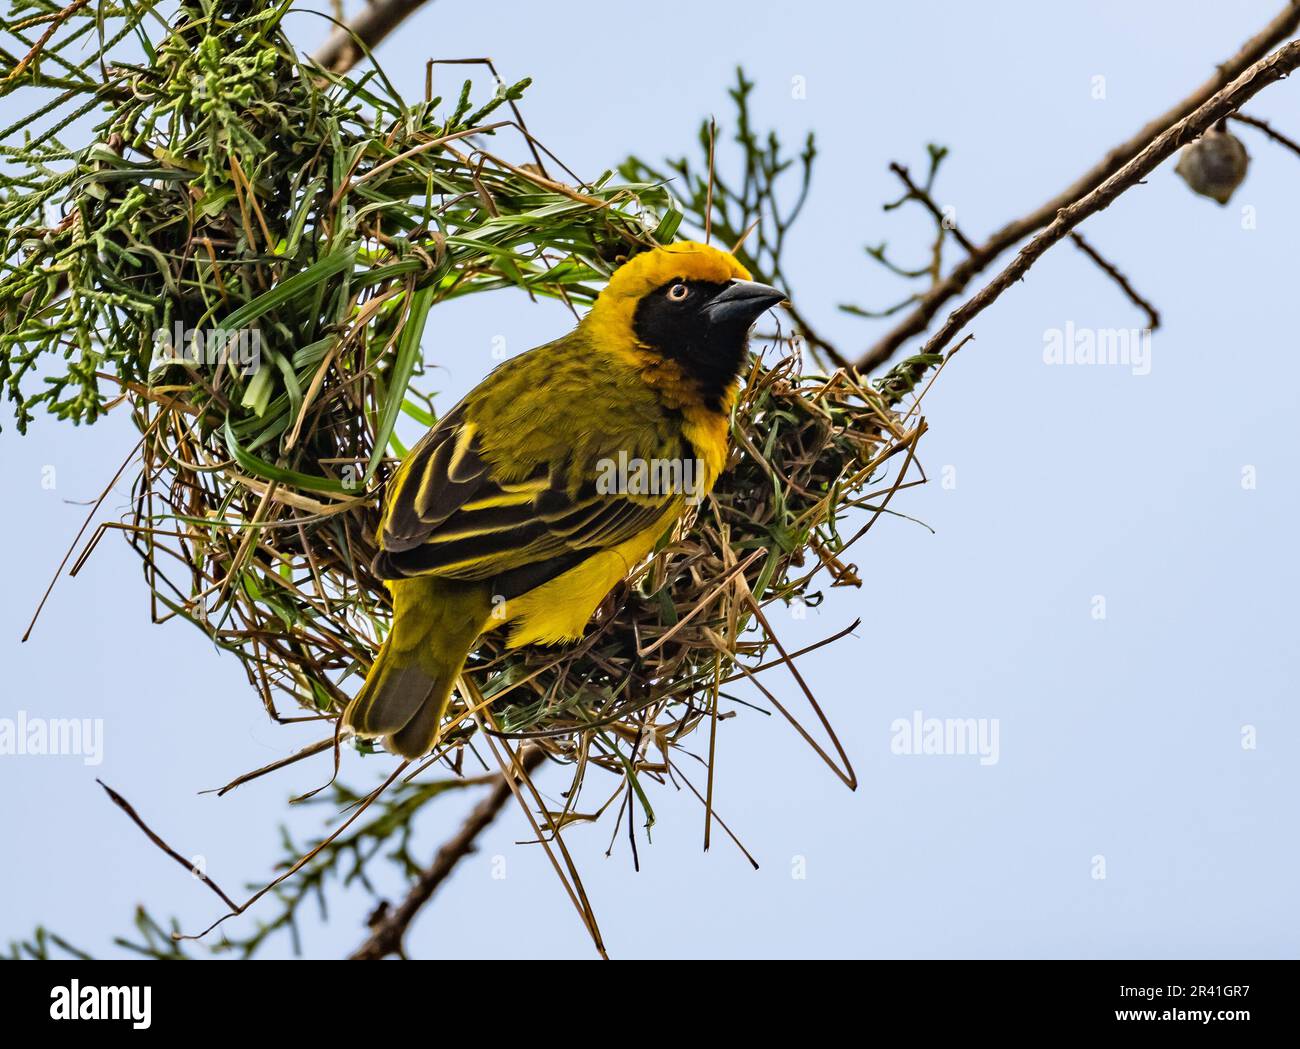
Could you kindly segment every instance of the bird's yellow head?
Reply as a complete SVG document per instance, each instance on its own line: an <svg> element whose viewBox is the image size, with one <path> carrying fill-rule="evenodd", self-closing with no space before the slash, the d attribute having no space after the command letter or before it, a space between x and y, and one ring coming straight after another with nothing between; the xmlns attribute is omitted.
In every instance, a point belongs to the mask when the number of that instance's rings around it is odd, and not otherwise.
<svg viewBox="0 0 1300 1049"><path fill-rule="evenodd" d="M579 328L597 350L614 354L639 366L653 382L658 378L675 388L686 387L708 407L720 407L740 371L750 327L761 313L785 298L779 290L752 281L750 272L729 253L698 242L681 242L640 253L616 270Z"/></svg>

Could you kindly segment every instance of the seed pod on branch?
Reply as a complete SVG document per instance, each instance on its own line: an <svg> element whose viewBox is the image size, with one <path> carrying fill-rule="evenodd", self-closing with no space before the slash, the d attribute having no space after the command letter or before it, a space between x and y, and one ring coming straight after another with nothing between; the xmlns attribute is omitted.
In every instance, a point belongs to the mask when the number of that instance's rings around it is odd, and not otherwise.
<svg viewBox="0 0 1300 1049"><path fill-rule="evenodd" d="M1175 169L1195 193L1215 200L1221 205L1226 205L1247 174L1249 156L1240 140L1219 126L1184 148Z"/></svg>

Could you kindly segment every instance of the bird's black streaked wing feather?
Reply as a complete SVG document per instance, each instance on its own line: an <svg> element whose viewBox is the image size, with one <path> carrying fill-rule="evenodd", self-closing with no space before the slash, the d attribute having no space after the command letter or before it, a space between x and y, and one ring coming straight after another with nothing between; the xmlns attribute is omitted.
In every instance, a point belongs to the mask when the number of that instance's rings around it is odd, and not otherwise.
<svg viewBox="0 0 1300 1049"><path fill-rule="evenodd" d="M381 550L398 553L418 547L443 521L480 490L486 478L487 468L465 436L463 405L459 405L435 426L410 452L389 483L380 533Z"/></svg>
<svg viewBox="0 0 1300 1049"><path fill-rule="evenodd" d="M593 480L572 494L563 480L568 464L542 464L530 478L516 483L499 483L479 451L477 439L459 406L414 448L389 485L381 532L381 550L373 566L381 578L433 575L469 581L499 579L505 589L521 593L569 569L599 550L616 546L652 526L680 496L633 497L599 492Z"/></svg>
<svg viewBox="0 0 1300 1049"><path fill-rule="evenodd" d="M384 551L376 561L377 571L386 578L429 574L469 581L491 579L537 565L552 564L561 572L596 552L619 545L650 527L666 512L672 499L636 500L626 496L597 494L575 497L558 506L554 489L548 489L544 496L521 506L478 510L465 509L454 512L417 546L398 552Z"/></svg>

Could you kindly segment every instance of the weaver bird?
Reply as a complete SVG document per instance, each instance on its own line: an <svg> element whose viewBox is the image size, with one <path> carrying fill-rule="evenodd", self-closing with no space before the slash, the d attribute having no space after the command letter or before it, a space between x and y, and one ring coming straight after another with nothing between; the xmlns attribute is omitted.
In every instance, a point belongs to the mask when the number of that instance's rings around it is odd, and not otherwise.
<svg viewBox="0 0 1300 1049"><path fill-rule="evenodd" d="M343 725L362 737L383 737L388 750L412 759L432 750L454 684L482 632L508 624L508 647L576 641L604 597L643 560L693 501L710 491L727 458L729 421L751 326L762 312L785 298L779 290L755 282L732 255L700 243L683 242L641 253L617 269L587 314L570 334L502 363L421 439L396 470L386 490L373 571L391 588L392 626L361 690L345 710ZM610 484L611 465L635 462L680 464L678 485Z"/></svg>

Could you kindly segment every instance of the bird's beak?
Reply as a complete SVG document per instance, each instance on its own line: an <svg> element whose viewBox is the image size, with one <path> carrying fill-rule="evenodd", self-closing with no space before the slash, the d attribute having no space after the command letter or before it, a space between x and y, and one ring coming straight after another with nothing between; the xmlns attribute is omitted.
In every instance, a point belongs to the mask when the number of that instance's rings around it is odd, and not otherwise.
<svg viewBox="0 0 1300 1049"><path fill-rule="evenodd" d="M756 282L736 279L701 309L711 323L732 323L737 322L752 323L761 313L785 299L785 294L776 288Z"/></svg>

